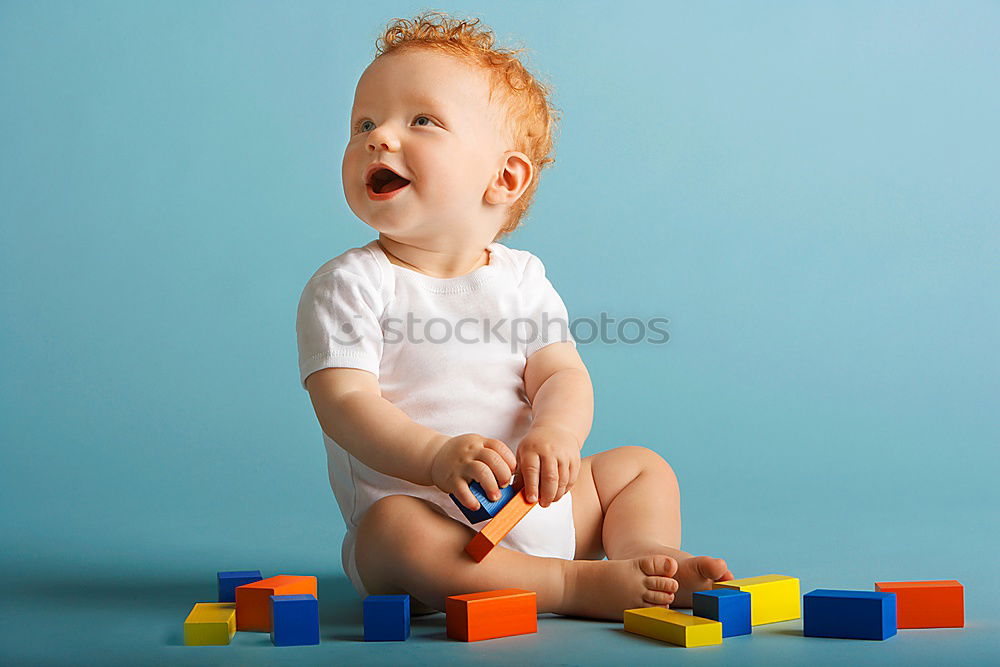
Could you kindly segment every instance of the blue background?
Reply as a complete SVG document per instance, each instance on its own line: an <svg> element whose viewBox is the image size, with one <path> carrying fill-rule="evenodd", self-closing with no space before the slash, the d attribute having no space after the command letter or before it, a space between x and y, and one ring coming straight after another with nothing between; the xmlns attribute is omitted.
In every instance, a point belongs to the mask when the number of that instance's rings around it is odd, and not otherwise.
<svg viewBox="0 0 1000 667"><path fill-rule="evenodd" d="M681 479L686 549L725 557L738 577L775 572L801 577L804 592L817 587L871 589L873 581L957 578L966 585L968 626L964 631L904 631L884 644L804 639L796 621L693 653L701 661L979 661L997 656L998 442L1000 187L1000 5L995 2L856 2L542 3L507 1L436 7L484 18L505 45L525 44L529 66L552 83L563 118L556 155L525 226L504 242L541 256L572 317L668 317L671 340L665 345L587 344L579 347L594 380L598 408L586 455L622 444L648 444L669 459ZM319 264L374 237L344 202L339 174L354 87L384 23L428 7L411 2L2 2L0 6L0 306L2 310L2 612L0 654L7 662L247 662L296 660L601 662L652 659L671 647L625 635L617 624L543 618L539 635L467 647L443 641L442 616L414 621L415 642L377 649L358 643L360 606L340 570L341 517L328 487L321 436L306 393L298 385L294 322L299 291ZM240 634L229 649L180 648L182 619L196 600L212 599L217 569L319 574L325 643L309 649L271 649L266 635Z"/></svg>

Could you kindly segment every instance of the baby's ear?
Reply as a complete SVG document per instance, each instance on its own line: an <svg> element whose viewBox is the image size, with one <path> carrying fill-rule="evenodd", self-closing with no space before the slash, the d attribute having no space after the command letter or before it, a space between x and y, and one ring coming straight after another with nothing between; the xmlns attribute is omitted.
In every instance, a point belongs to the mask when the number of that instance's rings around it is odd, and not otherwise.
<svg viewBox="0 0 1000 667"><path fill-rule="evenodd" d="M510 151L505 154L505 159L496 175L489 184L484 196L487 203L501 205L513 204L524 192L530 183L533 175L533 166L530 160L524 153L517 151Z"/></svg>

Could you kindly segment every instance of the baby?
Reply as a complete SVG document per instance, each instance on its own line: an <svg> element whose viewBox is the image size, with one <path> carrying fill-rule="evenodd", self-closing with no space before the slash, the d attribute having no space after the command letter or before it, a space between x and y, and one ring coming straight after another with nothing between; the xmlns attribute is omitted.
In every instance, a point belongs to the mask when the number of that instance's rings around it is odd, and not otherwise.
<svg viewBox="0 0 1000 667"><path fill-rule="evenodd" d="M536 256L497 242L517 227L537 187L540 169L550 164L555 115L546 88L527 71L513 51L495 48L491 30L430 11L410 20L394 20L377 42L377 55L357 83L342 174L346 199L354 214L379 233L377 240L339 255L318 269L303 289L297 316L300 373L324 435L331 484L348 528L342 551L345 570L360 595L409 593L417 610L442 609L448 595L512 587L536 591L538 611L619 620L625 609L655 605L690 606L692 593L733 577L724 560L682 552L678 484L672 469L656 452L640 447L621 447L580 459L593 418L593 388L568 328L567 311ZM528 501L539 503L484 561L476 564L463 550L474 531L448 494L472 510L480 506L468 487L474 479L492 500L518 474Z"/></svg>

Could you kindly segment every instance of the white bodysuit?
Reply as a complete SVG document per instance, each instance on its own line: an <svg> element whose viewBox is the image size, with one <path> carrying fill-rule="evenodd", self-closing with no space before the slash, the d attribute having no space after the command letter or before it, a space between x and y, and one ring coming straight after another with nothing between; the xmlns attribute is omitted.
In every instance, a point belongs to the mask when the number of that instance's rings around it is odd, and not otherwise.
<svg viewBox="0 0 1000 667"><path fill-rule="evenodd" d="M498 243L489 244L489 263L462 277L436 278L390 263L376 241L349 250L321 266L305 285L298 307L296 324L301 386L312 372L333 366L368 370L377 376L383 396L415 421L447 435L474 433L504 441L514 452L531 423L531 407L524 390L523 377L527 357L545 345L565 341L573 343L565 305L547 278L541 261L527 251L512 249ZM347 527L342 553L344 569L361 596L366 595L354 558L355 532L361 518L374 502L387 495L404 494L429 500L457 521L469 525L451 497L434 487L421 486L377 472L359 461L324 433L330 482ZM570 492L546 509L536 505L502 542L502 546L533 555L573 559L576 545Z"/></svg>

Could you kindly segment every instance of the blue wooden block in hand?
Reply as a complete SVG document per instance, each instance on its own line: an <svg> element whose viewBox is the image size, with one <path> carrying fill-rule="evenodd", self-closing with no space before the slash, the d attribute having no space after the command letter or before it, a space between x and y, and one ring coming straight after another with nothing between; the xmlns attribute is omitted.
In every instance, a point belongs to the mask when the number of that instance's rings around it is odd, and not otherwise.
<svg viewBox="0 0 1000 667"><path fill-rule="evenodd" d="M408 639L410 632L410 597L406 595L370 595L363 600L363 614L364 636L365 641L399 641Z"/></svg>
<svg viewBox="0 0 1000 667"><path fill-rule="evenodd" d="M896 593L818 589L803 596L803 635L814 637L884 640L897 634Z"/></svg>
<svg viewBox="0 0 1000 667"><path fill-rule="evenodd" d="M272 620L271 639L274 646L293 646L316 645L320 643L318 603L317 597L310 594L296 594L292 595L270 595Z"/></svg>
<svg viewBox="0 0 1000 667"><path fill-rule="evenodd" d="M218 589L218 602L235 602L235 587L262 580L261 572L257 570L254 571L222 571L217 573Z"/></svg>
<svg viewBox="0 0 1000 667"><path fill-rule="evenodd" d="M697 592L693 594L693 615L718 621L722 623L722 638L728 637L751 634L752 630L751 619L751 593L729 589L715 589Z"/></svg>
<svg viewBox="0 0 1000 667"><path fill-rule="evenodd" d="M451 498L456 504L472 525L492 518L514 497L519 489L513 483L500 489L501 494L500 499L494 502L488 499L484 490L478 482L473 481L469 483L470 490L480 503L480 508L476 510L471 510L466 507L451 493Z"/></svg>

